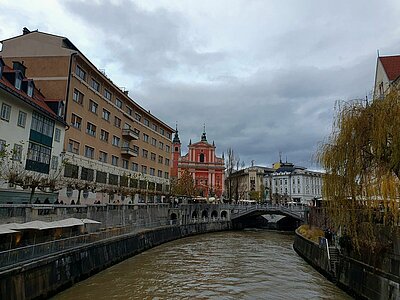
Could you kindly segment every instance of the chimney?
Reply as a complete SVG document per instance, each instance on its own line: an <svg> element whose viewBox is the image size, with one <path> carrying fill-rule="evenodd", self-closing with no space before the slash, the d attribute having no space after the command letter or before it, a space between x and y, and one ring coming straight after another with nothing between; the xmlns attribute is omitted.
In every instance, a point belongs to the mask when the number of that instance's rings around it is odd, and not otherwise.
<svg viewBox="0 0 400 300"><path fill-rule="evenodd" d="M123 91L123 92L127 97L129 92L128 90L127 90Z"/></svg>
<svg viewBox="0 0 400 300"><path fill-rule="evenodd" d="M27 27L24 27L23 30L23 35L25 35L31 32L30 31Z"/></svg>
<svg viewBox="0 0 400 300"><path fill-rule="evenodd" d="M16 70L21 71L21 72L23 76L24 78L25 76L25 72L26 68L23 64L23 60L22 62L17 61L13 61L13 69Z"/></svg>

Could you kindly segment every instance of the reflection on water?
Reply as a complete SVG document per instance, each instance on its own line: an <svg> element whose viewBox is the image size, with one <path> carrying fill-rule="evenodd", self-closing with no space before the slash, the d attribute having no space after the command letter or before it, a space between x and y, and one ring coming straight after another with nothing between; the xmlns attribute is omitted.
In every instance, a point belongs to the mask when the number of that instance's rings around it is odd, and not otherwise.
<svg viewBox="0 0 400 300"><path fill-rule="evenodd" d="M297 255L292 248L293 236L269 231L238 231L207 234L182 239L158 246L110 268L88 279L57 295L54 299L213 299L352 299L317 272Z"/></svg>

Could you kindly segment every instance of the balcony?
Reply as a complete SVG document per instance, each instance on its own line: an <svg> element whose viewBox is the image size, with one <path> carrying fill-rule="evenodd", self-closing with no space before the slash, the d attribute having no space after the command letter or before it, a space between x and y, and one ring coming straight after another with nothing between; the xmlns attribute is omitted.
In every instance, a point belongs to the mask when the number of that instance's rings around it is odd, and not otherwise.
<svg viewBox="0 0 400 300"><path fill-rule="evenodd" d="M128 128L124 128L123 130L122 128L122 136L125 138L132 140L138 140L139 138L139 133L133 129Z"/></svg>
<svg viewBox="0 0 400 300"><path fill-rule="evenodd" d="M128 146L123 146L121 149L121 155L124 155L133 157L137 157L138 155L138 151Z"/></svg>

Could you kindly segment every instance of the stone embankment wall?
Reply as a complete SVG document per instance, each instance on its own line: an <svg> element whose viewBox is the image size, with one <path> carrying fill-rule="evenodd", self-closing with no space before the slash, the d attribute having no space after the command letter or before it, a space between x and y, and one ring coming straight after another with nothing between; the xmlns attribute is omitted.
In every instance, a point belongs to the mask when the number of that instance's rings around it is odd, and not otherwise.
<svg viewBox="0 0 400 300"><path fill-rule="evenodd" d="M215 222L201 223L165 227L150 230L135 234L128 234L90 244L38 259L34 261L25 263L8 270L0 272L0 299L44 299L70 286L76 282L84 279L108 267L145 250L163 243L191 235L231 229L231 225L230 221L219 221Z"/></svg>
<svg viewBox="0 0 400 300"><path fill-rule="evenodd" d="M395 299L400 299L400 278L396 276L377 269L366 264L343 255L339 255L339 260L337 264L337 268L335 272L331 271L330 262L329 263L326 249L311 241L305 238L296 232L295 239L293 247L296 252L321 273L336 283L340 287L352 295L359 299L380 299L384 300Z"/></svg>

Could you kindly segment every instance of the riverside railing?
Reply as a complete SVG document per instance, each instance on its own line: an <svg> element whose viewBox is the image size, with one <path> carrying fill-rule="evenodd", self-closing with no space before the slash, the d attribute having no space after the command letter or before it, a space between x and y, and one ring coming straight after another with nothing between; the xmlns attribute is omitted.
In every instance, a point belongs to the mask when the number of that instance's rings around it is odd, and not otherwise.
<svg viewBox="0 0 400 300"><path fill-rule="evenodd" d="M0 271L37 258L44 257L60 252L108 239L120 237L127 234L135 234L150 229L160 227L177 226L182 224L177 220L166 220L162 221L157 221L149 223L144 221L135 223L127 226L111 228L101 231L79 235L67 238L50 241L12 249L0 252ZM186 224L205 223L226 221L226 218L204 218L200 219L192 219Z"/></svg>

